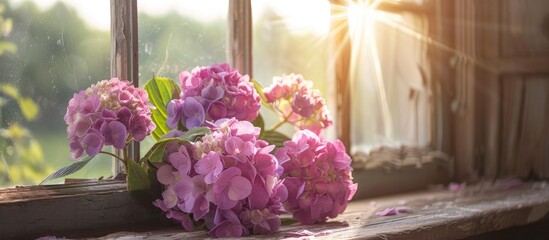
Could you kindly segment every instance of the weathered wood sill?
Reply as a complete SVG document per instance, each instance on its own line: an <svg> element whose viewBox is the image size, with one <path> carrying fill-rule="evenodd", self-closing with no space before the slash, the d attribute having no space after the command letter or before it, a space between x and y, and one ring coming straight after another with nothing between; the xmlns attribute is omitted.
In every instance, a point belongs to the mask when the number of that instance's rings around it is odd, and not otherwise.
<svg viewBox="0 0 549 240"><path fill-rule="evenodd" d="M307 226L296 224L284 226L277 234L265 236L254 236L249 238L271 239L284 238L288 232L293 232L305 229L314 232L332 230L331 234L316 238L327 239L460 239L480 236L484 239L491 239L491 235L486 234L517 226L536 223L547 224L549 207L549 186L542 182L523 184L517 184L501 182L495 184L480 184L454 193L447 190L426 191L351 202L345 213L325 224ZM206 232L198 231L189 233L183 232L178 228L165 228L147 232L119 232L104 236L99 239L125 239L129 238L146 239L186 239L207 238ZM390 207L404 206L410 207L410 212L392 216L376 216L374 212ZM517 236L505 239L545 239L549 230L545 227L544 235L535 235L541 232L532 232L528 235Z"/></svg>
<svg viewBox="0 0 549 240"><path fill-rule="evenodd" d="M138 201L128 193L125 181L106 180L93 182L38 186L19 187L0 190L0 239L33 239L45 235L71 237L98 236L116 231L125 230L137 231L145 229L144 226L153 226L151 222L158 224L160 217L150 204L145 204Z"/></svg>
<svg viewBox="0 0 549 240"><path fill-rule="evenodd" d="M274 235L250 237L263 239L284 238L288 233L304 229L316 232L331 230L332 234L320 238L332 239L459 239L480 236L486 239L484 234L523 225L541 225L545 235L549 231L547 227L549 207L549 185L544 182L517 184L499 182L495 184L483 184L467 187L461 191L453 192L443 189L352 201L345 213L325 224L307 226L296 224L286 225ZM138 202L128 193L124 182L107 181L96 184L87 183L58 186L39 186L0 190L0 239L30 239L42 236L52 236L74 238L125 239L169 239L206 238L208 234L204 231L186 233L179 228L161 221L157 212L151 211L150 206ZM390 207L397 207L402 205L409 207L411 212L392 216L375 216L375 212ZM538 235L528 235L529 240Z"/></svg>

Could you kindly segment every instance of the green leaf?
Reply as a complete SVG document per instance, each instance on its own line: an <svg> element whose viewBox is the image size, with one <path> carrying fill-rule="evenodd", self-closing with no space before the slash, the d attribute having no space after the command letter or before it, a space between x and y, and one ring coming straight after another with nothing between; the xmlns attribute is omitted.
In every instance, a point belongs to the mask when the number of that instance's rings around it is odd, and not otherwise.
<svg viewBox="0 0 549 240"><path fill-rule="evenodd" d="M1 84L0 87L0 92L1 92L16 100L17 100L21 97L20 96L19 92L17 88L9 84Z"/></svg>
<svg viewBox="0 0 549 240"><path fill-rule="evenodd" d="M161 197L162 187L158 181L156 177L156 173L157 169L146 161L142 161L140 164L130 159L127 164L128 171L127 180L128 185L128 189L130 193L141 205L157 214L158 208L155 207L150 203L157 199Z"/></svg>
<svg viewBox="0 0 549 240"><path fill-rule="evenodd" d="M198 140L205 135L211 133L211 131L209 128L205 127L195 127L197 128L192 128L185 133L184 135L180 137L180 139L189 141L194 142Z"/></svg>
<svg viewBox="0 0 549 240"><path fill-rule="evenodd" d="M288 140L290 140L290 138L283 134L279 132L275 131L264 131L262 134L262 135L261 139L265 140L271 144L275 145L277 147L283 147L283 143Z"/></svg>
<svg viewBox="0 0 549 240"><path fill-rule="evenodd" d="M4 41L0 41L0 54L1 56L4 52L15 53L17 50L17 46L11 42Z"/></svg>
<svg viewBox="0 0 549 240"><path fill-rule="evenodd" d="M145 155L145 156L142 157L141 162L145 162L147 161L153 163L158 162L162 162L163 153L165 152L160 153L157 151L161 151L161 149L165 149L166 143L168 142L162 141L154 144Z"/></svg>
<svg viewBox="0 0 549 240"><path fill-rule="evenodd" d="M256 79L252 78L251 81L254 86L255 89L259 95L260 96L262 105L271 110L274 111L274 109L271 104L268 103L264 94L263 89L264 88Z"/></svg>
<svg viewBox="0 0 549 240"><path fill-rule="evenodd" d="M78 171L88 164L94 157L95 156L86 156L80 160L62 168L51 174L47 177L41 182L38 184L40 185L51 180L69 175Z"/></svg>
<svg viewBox="0 0 549 240"><path fill-rule="evenodd" d="M252 122L253 125L260 128L261 130L262 133L263 131L265 126L263 125L265 125L264 120L261 114L259 114L257 118Z"/></svg>
<svg viewBox="0 0 549 240"><path fill-rule="evenodd" d="M148 166L146 162L143 162L140 164L130 159L127 160L128 173L127 177L128 189L130 191L149 191L151 188L151 180L148 174Z"/></svg>
<svg viewBox="0 0 549 240"><path fill-rule="evenodd" d="M142 159L142 162L159 163L163 162L163 156L166 150L166 145L168 141L161 140L163 141L158 142L154 145L153 146ZM169 139L172 140L174 139Z"/></svg>
<svg viewBox="0 0 549 240"><path fill-rule="evenodd" d="M292 217L282 217L280 218L281 222L281 225L290 225L296 223L298 223L298 221Z"/></svg>
<svg viewBox="0 0 549 240"><path fill-rule="evenodd" d="M18 101L21 111L23 115L27 121L33 121L36 117L38 115L39 109L38 105L30 98L26 97L24 98L20 98Z"/></svg>
<svg viewBox="0 0 549 240"><path fill-rule="evenodd" d="M6 36L10 34L13 29L13 23L12 19L8 18L9 19L4 19L3 23L4 24L0 25L0 34L3 34L1 35Z"/></svg>
<svg viewBox="0 0 549 240"><path fill-rule="evenodd" d="M189 142L190 141L178 138L167 138L161 140L154 144L151 148L142 159L142 162L149 161L147 162L154 163L159 163L163 162L163 156L166 150L166 144L171 141L185 142Z"/></svg>
<svg viewBox="0 0 549 240"><path fill-rule="evenodd" d="M144 87L148 94L150 102L157 108L153 109L151 118L156 125L156 129L153 131L152 135L155 140L159 140L162 135L166 134L170 130L166 124L167 115L167 111L166 106L170 100L174 99L179 97L181 90L179 86L174 82L168 78L154 77L146 83Z"/></svg>
<svg viewBox="0 0 549 240"><path fill-rule="evenodd" d="M162 139L155 143L142 159L142 162L159 163L163 162L163 157L165 153L166 149L166 144L171 141L176 141L180 143L191 142L197 141L203 136L211 132L209 128L203 127L197 128L192 128L182 136L178 138L168 138Z"/></svg>
<svg viewBox="0 0 549 240"><path fill-rule="evenodd" d="M15 87L9 84L0 84L0 92L12 98L18 102L21 111L23 115L27 121L33 121L36 117L37 116L39 111L39 107L35 102L35 101L28 97L21 97L19 90Z"/></svg>

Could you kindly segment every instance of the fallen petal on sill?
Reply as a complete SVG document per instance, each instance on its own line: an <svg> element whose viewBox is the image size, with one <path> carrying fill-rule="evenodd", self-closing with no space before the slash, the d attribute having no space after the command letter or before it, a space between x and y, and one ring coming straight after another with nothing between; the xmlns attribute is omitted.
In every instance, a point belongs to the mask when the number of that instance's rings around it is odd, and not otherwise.
<svg viewBox="0 0 549 240"><path fill-rule="evenodd" d="M381 211L376 212L375 215L380 216L390 216L397 215L402 213L406 213L410 212L410 208L408 207L397 207L395 208L387 208Z"/></svg>
<svg viewBox="0 0 549 240"><path fill-rule="evenodd" d="M454 192L460 191L464 189L466 185L467 184L463 183L462 184L451 182L448 186L448 190Z"/></svg>
<svg viewBox="0 0 549 240"><path fill-rule="evenodd" d="M525 185L525 183L520 179L512 179L508 180L503 183L506 190L507 189L519 189L524 187Z"/></svg>
<svg viewBox="0 0 549 240"><path fill-rule="evenodd" d="M54 236L45 236L35 239L38 240L51 240L66 239L64 238L58 238Z"/></svg>
<svg viewBox="0 0 549 240"><path fill-rule="evenodd" d="M285 235L285 237L296 237L317 236L325 236L333 233L333 231L331 230L326 230L318 232L315 232L317 233L307 230L298 230L300 231L292 232L287 232Z"/></svg>

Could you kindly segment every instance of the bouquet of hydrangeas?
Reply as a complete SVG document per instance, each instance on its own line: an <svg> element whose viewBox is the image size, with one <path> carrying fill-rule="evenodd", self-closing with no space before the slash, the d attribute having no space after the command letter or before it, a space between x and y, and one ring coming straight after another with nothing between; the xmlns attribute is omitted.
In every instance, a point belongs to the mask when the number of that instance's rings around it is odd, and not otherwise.
<svg viewBox="0 0 549 240"><path fill-rule="evenodd" d="M106 146L112 145L115 149L124 149L132 140L141 141L155 129L155 125L151 119L151 108L146 91L135 87L128 82L114 78L110 80L103 80L87 89L76 93L70 101L64 119L68 126L67 129L69 144L73 159L79 158L85 153L89 156L95 156Z"/></svg>
<svg viewBox="0 0 549 240"><path fill-rule="evenodd" d="M152 204L160 209L167 218L177 221L186 231L192 231L198 223L204 223L213 237L233 237L254 234L265 234L277 231L281 224L280 214L291 213L295 219L304 224L324 222L344 211L357 189L357 184L352 181L351 160L341 142L324 140L321 135L321 130L331 125L332 121L324 100L317 89L312 89L312 82L294 74L274 78L271 86L263 88L256 82L241 74L227 64L215 64L207 67L200 67L180 74L180 86L165 78L153 78L144 86L145 91L132 86L128 82L116 79L104 80L84 91L77 93L69 103L65 119L70 142L70 149L75 159L87 154L82 162L86 162L99 153L112 154L101 149L110 145L117 149L124 149L132 140L140 141L150 134L158 141L139 162L124 156L115 156L126 164L129 191L159 192ZM267 131L259 111L262 105L278 114L281 121ZM294 125L297 131L291 139L275 130L285 123ZM80 168L85 164L81 164L66 173Z"/></svg>

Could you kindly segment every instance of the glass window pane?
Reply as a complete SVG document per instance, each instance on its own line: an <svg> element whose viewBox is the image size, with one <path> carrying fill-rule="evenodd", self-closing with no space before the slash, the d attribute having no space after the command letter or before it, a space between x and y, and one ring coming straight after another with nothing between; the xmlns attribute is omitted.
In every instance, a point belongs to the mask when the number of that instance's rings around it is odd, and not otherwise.
<svg viewBox="0 0 549 240"><path fill-rule="evenodd" d="M329 63L327 58L328 54L328 36L330 21L330 8L329 1L317 1L313 0L295 1L288 0L278 1L266 1L252 0L253 24L253 77L266 87L270 85L274 76L280 76L294 73L303 75L305 79L313 81L313 87L320 90L324 98L328 97L327 67ZM265 119L267 129L279 121L278 117L270 111L262 108L262 114ZM279 129L289 135L294 131L291 126L284 126ZM328 105L332 102L328 100Z"/></svg>
<svg viewBox="0 0 549 240"><path fill-rule="evenodd" d="M143 85L154 76L168 77L179 84L179 73L183 71L189 71L197 66L205 66L217 63L227 62L227 50L226 46L227 38L227 21L228 1L204 0L199 1L189 0L158 0L156 1L138 1L139 43L139 72L140 85ZM141 143L141 152L142 156L155 141L150 136Z"/></svg>
<svg viewBox="0 0 549 240"><path fill-rule="evenodd" d="M367 5L349 5L349 17L350 37L352 46L350 76L351 86L351 129L351 153L368 153L371 149L383 146L398 147L402 145L416 147L424 147L429 144L431 120L430 115L428 74L430 71L427 59L427 45L425 39L428 30L425 19L419 15L410 13L394 14L381 11L369 11Z"/></svg>
<svg viewBox="0 0 549 240"><path fill-rule="evenodd" d="M203 66L227 61L226 52L226 35L228 3L224 1L201 1L185 0L181 1L171 0L160 0L156 1L138 1L139 43L139 57L140 83L143 84L153 76L162 76L177 80L181 71L191 69L197 66Z"/></svg>
<svg viewBox="0 0 549 240"><path fill-rule="evenodd" d="M110 50L110 0L92 1L37 1L9 0L0 2L0 93L0 187L8 186L39 183L43 178L55 170L71 163L66 132L66 125L63 119L68 102L74 93L85 88L98 81L109 78ZM107 177L111 175L111 162L109 158L93 160L85 169L69 177L74 178L96 178L102 176Z"/></svg>

